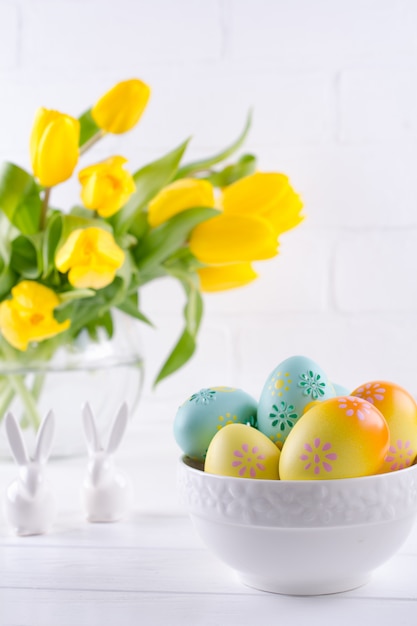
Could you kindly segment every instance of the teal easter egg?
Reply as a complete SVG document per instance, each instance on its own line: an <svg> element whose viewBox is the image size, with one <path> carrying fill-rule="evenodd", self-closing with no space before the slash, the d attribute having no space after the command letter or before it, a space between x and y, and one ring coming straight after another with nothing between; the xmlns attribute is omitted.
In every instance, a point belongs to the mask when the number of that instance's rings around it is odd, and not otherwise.
<svg viewBox="0 0 417 626"><path fill-rule="evenodd" d="M174 420L174 436L177 443L185 455L199 461L203 461L208 447L215 434L227 424L240 423L244 424L249 423L253 426L256 420L257 404L255 399L241 389L220 386L202 389L188 398L179 408Z"/></svg>
<svg viewBox="0 0 417 626"><path fill-rule="evenodd" d="M351 395L351 394L350 390L346 387L337 383L333 382L332 383L337 397L338 396L347 396Z"/></svg>
<svg viewBox="0 0 417 626"><path fill-rule="evenodd" d="M295 424L302 415L306 406L311 403L334 397L336 393L332 384L325 373L319 365L305 356L293 356L280 363L269 375L262 391L258 405L257 422L258 429L266 435L280 447L281 447Z"/></svg>

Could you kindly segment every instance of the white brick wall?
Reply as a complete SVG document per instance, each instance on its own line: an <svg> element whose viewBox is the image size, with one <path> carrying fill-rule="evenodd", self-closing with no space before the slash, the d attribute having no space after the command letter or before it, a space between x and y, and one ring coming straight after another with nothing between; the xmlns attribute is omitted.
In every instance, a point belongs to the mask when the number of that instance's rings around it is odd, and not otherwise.
<svg viewBox="0 0 417 626"><path fill-rule="evenodd" d="M116 150L126 155L134 168L193 134L191 153L199 156L227 144L240 130L247 110L253 105L256 117L246 148L259 154L261 168L287 172L305 200L306 223L282 238L280 258L258 266L262 278L244 290L206 296L206 311L198 353L190 365L152 393L149 385L160 361L181 330L182 295L174 284L151 285L143 294L144 306L160 327L158 331L143 330L148 359L147 403L166 408L165 420L170 424L178 403L196 388L214 383L241 385L257 396L269 371L282 359L294 353L304 353L318 359L336 381L353 387L369 378L386 376L417 392L417 330L417 38L417 3L413 0L193 0L0 0L0 157L27 165L27 140L36 106L56 107L77 115L116 81L132 76L142 77L154 87L151 103L139 127L123 138L106 138L87 162ZM53 198L64 205L76 201L76 186L62 185Z"/></svg>

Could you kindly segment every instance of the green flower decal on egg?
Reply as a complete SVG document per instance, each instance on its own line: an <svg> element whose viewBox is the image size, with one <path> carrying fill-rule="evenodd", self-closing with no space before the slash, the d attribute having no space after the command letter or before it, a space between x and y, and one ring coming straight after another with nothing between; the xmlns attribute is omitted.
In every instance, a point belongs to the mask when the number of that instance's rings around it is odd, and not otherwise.
<svg viewBox="0 0 417 626"><path fill-rule="evenodd" d="M204 388L190 397L190 401L194 401L197 404L208 404L214 400L215 400L216 395L216 391L212 390L213 389Z"/></svg>
<svg viewBox="0 0 417 626"><path fill-rule="evenodd" d="M298 417L297 413L295 411L295 407L291 404L281 401L282 402L273 405L269 417L272 421L272 427L278 427L280 431L284 431L287 429L291 429Z"/></svg>
<svg viewBox="0 0 417 626"><path fill-rule="evenodd" d="M325 395L325 390L326 386L325 382L322 382L320 374L315 374L311 369L306 372L299 375L301 380L298 384L299 387L303 388L304 392L304 395L309 396L314 400L317 400Z"/></svg>

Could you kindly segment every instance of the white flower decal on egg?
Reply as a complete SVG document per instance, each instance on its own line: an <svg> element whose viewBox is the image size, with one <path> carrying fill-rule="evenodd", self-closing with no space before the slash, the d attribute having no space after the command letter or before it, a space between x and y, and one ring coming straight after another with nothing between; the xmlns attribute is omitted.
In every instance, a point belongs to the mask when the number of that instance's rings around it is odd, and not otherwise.
<svg viewBox="0 0 417 626"><path fill-rule="evenodd" d="M373 404L376 402L383 401L386 390L383 385L383 383L377 382L372 383L368 383L360 387L354 392L356 396L364 399Z"/></svg>
<svg viewBox="0 0 417 626"><path fill-rule="evenodd" d="M321 380L321 374L316 374L311 370L306 371L308 372L298 375L301 380L298 384L299 387L303 388L304 395L309 396L314 400L317 400L325 395L326 383Z"/></svg>
<svg viewBox="0 0 417 626"><path fill-rule="evenodd" d="M340 397L339 400L339 408L345 411L345 414L349 417L356 416L360 421L364 421L369 415L371 411L371 407L367 401L360 398L346 397Z"/></svg>

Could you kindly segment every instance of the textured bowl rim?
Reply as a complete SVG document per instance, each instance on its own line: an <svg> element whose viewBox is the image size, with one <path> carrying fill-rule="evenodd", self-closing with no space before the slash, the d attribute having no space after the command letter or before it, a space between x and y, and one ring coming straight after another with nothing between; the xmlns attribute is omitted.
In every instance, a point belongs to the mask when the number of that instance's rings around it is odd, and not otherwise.
<svg viewBox="0 0 417 626"><path fill-rule="evenodd" d="M417 457L413 464L406 468L394 471L357 477L343 478L331 479L333 478L323 479L299 480L268 479L225 476L204 471L204 469L197 467L197 463L185 454L180 457L180 463L188 469L198 475L202 475L222 481L236 481L238 485L244 482L250 484L259 483L271 485L303 485L303 486L315 484L316 485L327 486L330 484L338 485L365 484L372 481L381 481L390 477L398 478L399 475L403 476L407 473L415 473L417 470Z"/></svg>
<svg viewBox="0 0 417 626"><path fill-rule="evenodd" d="M196 467L192 460L182 457L178 465L178 484L180 499L189 513L211 521L230 524L283 528L321 528L375 524L388 522L417 515L417 465L393 472L368 476L342 479L296 480L271 480L223 476L207 473Z"/></svg>

